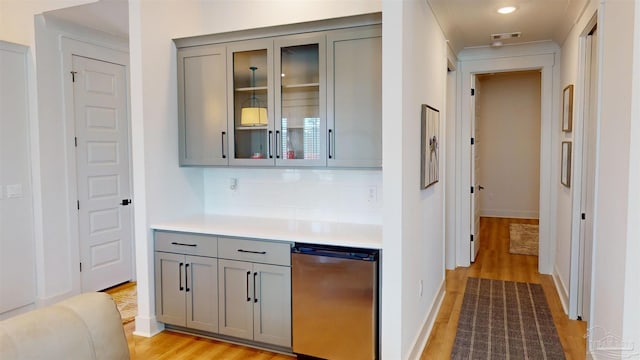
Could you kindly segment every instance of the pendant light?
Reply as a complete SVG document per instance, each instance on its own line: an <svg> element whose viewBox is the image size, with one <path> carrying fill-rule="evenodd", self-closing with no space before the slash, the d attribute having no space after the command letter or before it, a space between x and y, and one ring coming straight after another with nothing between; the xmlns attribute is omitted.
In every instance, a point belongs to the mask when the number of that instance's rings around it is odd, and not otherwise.
<svg viewBox="0 0 640 360"><path fill-rule="evenodd" d="M256 126L267 125L268 121L267 116L267 111L266 106L262 106L259 100L255 94L255 71L258 69L254 65L249 68L252 72L252 77L251 82L252 94L250 98L242 105L241 114L241 126Z"/></svg>

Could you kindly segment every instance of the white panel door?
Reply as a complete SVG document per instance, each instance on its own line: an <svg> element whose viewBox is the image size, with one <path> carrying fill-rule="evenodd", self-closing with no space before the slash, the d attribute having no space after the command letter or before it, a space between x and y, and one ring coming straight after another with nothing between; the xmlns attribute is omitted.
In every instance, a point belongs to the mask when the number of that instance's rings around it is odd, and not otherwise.
<svg viewBox="0 0 640 360"><path fill-rule="evenodd" d="M477 112L476 109L477 103L476 99L477 95L477 89L473 89L475 95L471 97L471 133L473 137L470 149L471 149L471 156L470 154L471 164L470 174L471 182L471 207L470 205L471 213L471 254L470 258L473 263L477 256L480 246L480 198L479 193L480 189L479 180L479 153L477 144L480 139L478 138L479 130L478 122L476 116ZM475 76L473 76L472 85L475 88L476 82Z"/></svg>
<svg viewBox="0 0 640 360"><path fill-rule="evenodd" d="M579 274L578 315L585 321L590 321L589 315L591 304L591 281L593 269L592 262L593 251L595 180L596 174L595 170L596 158L597 124L596 108L597 100L597 71L598 67L597 60L597 30L595 29L586 39L586 66L587 72L585 82L585 109L583 137L583 142L581 212L584 216L581 223L580 232Z"/></svg>
<svg viewBox="0 0 640 360"><path fill-rule="evenodd" d="M132 206L128 205L131 198L130 183L127 107L127 90L124 66L73 55L74 87L74 105L77 149L76 156L79 217L79 232L82 291L86 292L100 290L132 279Z"/></svg>

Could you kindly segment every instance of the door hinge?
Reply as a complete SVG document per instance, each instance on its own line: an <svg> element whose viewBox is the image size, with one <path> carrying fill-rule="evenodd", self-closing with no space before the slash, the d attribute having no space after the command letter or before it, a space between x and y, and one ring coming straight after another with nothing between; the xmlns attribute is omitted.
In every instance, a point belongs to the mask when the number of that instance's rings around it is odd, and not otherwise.
<svg viewBox="0 0 640 360"><path fill-rule="evenodd" d="M81 261L79 265L80 271L81 273L82 271L82 265Z"/></svg>
<svg viewBox="0 0 640 360"><path fill-rule="evenodd" d="M77 73L76 71L72 71L70 72L72 76L72 82L76 83L75 82L75 76Z"/></svg>
<svg viewBox="0 0 640 360"><path fill-rule="evenodd" d="M586 220L586 213L582 213L581 215L581 219L584 220Z"/></svg>
<svg viewBox="0 0 640 360"><path fill-rule="evenodd" d="M470 140L471 145L475 145L475 138L472 137Z"/></svg>
<svg viewBox="0 0 640 360"><path fill-rule="evenodd" d="M472 233L470 236L470 241L473 242L474 242L474 236Z"/></svg>
<svg viewBox="0 0 640 360"><path fill-rule="evenodd" d="M470 193L473 194L474 192L474 186L471 186L470 189Z"/></svg>
<svg viewBox="0 0 640 360"><path fill-rule="evenodd" d="M77 200L77 209L79 210L80 209L79 200Z"/></svg>
<svg viewBox="0 0 640 360"><path fill-rule="evenodd" d="M475 89L473 88L471 88L471 96L475 96Z"/></svg>
<svg viewBox="0 0 640 360"><path fill-rule="evenodd" d="M78 141L77 137L74 137L74 142L76 148L78 145Z"/></svg>

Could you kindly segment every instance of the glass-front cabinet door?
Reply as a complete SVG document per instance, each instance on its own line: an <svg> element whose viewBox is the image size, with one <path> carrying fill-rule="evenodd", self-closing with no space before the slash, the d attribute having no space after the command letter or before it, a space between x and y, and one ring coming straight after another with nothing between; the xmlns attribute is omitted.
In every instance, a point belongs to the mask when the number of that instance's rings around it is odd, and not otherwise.
<svg viewBox="0 0 640 360"><path fill-rule="evenodd" d="M326 166L326 86L325 78L326 64L324 35L301 35L301 36L275 40L275 112L275 149L276 165L297 166Z"/></svg>
<svg viewBox="0 0 640 360"><path fill-rule="evenodd" d="M257 165L266 166L273 165L275 160L273 96L272 91L273 87L272 40L257 40L236 43L229 46L228 53L229 74L228 79L232 95L229 98L229 127L233 134L230 138L230 163L238 165Z"/></svg>

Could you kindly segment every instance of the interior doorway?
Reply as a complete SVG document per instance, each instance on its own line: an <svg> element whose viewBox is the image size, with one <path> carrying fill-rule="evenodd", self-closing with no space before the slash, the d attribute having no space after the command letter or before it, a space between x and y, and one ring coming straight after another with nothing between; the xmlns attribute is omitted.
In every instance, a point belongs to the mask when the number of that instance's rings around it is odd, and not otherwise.
<svg viewBox="0 0 640 360"><path fill-rule="evenodd" d="M473 136L474 106L472 81L480 74L535 70L540 72L540 131L539 142L540 146L539 191L539 246L538 269L541 274L551 274L553 270L553 250L556 244L551 234L555 231L556 221L552 216L553 212L552 205L556 200L551 180L556 174L553 158L557 151L553 145L554 93L554 69L557 64L552 50L550 54L526 55L501 58L490 58L462 60L461 67L460 89L458 98L460 111L460 129L456 140L456 226L461 232L456 238L458 247L456 256L457 266L471 266L471 247L469 231L472 225L471 194L470 190L474 185L471 180L471 140Z"/></svg>
<svg viewBox="0 0 640 360"><path fill-rule="evenodd" d="M80 293L105 289L135 279L134 265L133 216L130 142L128 66L128 53L71 39L62 39L63 67L68 77L64 83L67 137L73 140L68 156L70 184L70 195L75 206L71 215L71 227L77 229L75 242L79 264L77 278Z"/></svg>
<svg viewBox="0 0 640 360"><path fill-rule="evenodd" d="M481 231L480 218L532 219L537 221L539 217L540 177L541 92L541 74L539 70L477 74L475 79L474 140L472 163L475 192L473 208L474 215L472 234L476 234L478 240L482 239L482 234L477 234L473 231ZM535 245L531 233L538 230L536 225L529 225L526 232L527 240L531 240L531 246ZM514 237L520 240L519 227L514 226Z"/></svg>

